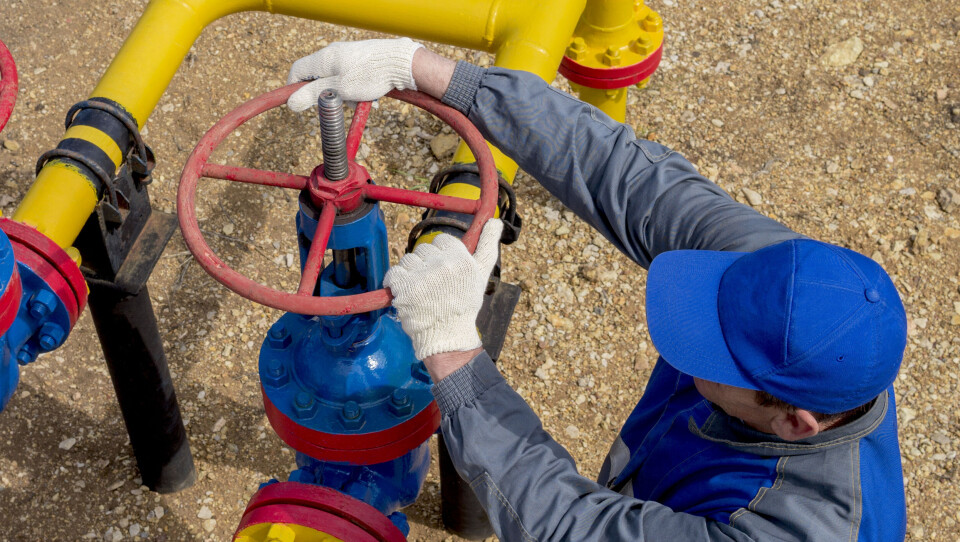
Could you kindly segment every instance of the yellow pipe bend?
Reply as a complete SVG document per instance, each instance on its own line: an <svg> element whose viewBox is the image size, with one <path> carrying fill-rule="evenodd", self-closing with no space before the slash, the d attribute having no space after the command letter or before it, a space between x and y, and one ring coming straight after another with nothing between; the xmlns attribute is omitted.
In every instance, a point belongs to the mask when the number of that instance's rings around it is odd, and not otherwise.
<svg viewBox="0 0 960 542"><path fill-rule="evenodd" d="M433 0L367 0L361 10L349 2L319 2L315 0L152 0L92 93L92 97L104 97L117 102L132 114L141 128L158 102L190 48L206 26L225 15L243 11L263 11L332 22L497 53L497 65L531 71L546 79L553 77L567 41L583 9L585 0L543 2L536 0L464 0L456 2L437 2ZM92 184L79 169L54 160L45 167L12 218L35 226L60 245L66 247L71 245L95 207L97 197ZM513 178L517 166L497 152L497 165L508 179ZM90 137L92 144L103 144L102 138Z"/></svg>

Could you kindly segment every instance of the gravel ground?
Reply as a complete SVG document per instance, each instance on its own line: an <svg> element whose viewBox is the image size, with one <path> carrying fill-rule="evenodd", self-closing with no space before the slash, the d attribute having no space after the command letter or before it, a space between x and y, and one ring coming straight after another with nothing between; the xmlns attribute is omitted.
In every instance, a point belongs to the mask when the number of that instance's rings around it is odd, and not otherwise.
<svg viewBox="0 0 960 542"><path fill-rule="evenodd" d="M960 88L960 7L952 0L915 3L808 0L660 2L650 4L663 15L668 42L663 63L646 91L630 90L628 122L639 134L677 149L739 199L802 233L860 251L884 263L900 289L910 318L908 350L896 385L911 540L960 540L958 478L960 299L960 195ZM198 269L178 235L170 244L149 284L200 475L197 485L176 495L159 495L142 488L90 318L84 315L65 346L26 368L14 399L0 418L0 540L134 540L228 540L250 495L262 481L288 473L294 456L269 429L257 387L257 350L265 331L278 315L224 290ZM504 276L524 289L503 354L502 371L541 416L547 429L573 453L585 475L594 475L619 426L639 396L657 355L646 335L643 310L644 273L563 208L530 178L521 174L516 188L526 225L520 241L504 250ZM144 1L0 0L0 36L17 58L22 87L15 114L0 139L0 208L9 215L32 181L34 160L61 137L63 112L90 91L142 11ZM281 85L290 62L334 40L369 38L373 33L266 14L239 14L212 24L197 42L143 131L160 159L151 193L157 209L172 211L179 171L196 141L214 121L250 97ZM292 194L209 181L199 214L217 252L258 280L293 289L297 281ZM361 153L378 183L418 187L448 160L436 158L429 144L445 132L436 120L396 103L384 102L374 113ZM269 113L229 139L215 157L221 162L305 173L318 161L317 121L283 110ZM440 527L438 475L433 469L418 503L409 509L413 541L455 541ZM394 261L417 213L387 206ZM436 46L448 55L487 64L488 55Z"/></svg>

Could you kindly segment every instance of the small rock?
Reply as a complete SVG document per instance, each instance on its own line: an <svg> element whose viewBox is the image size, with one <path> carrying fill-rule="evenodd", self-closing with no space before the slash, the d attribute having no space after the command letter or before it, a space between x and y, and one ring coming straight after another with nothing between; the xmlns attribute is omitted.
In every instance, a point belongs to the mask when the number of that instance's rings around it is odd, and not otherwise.
<svg viewBox="0 0 960 542"><path fill-rule="evenodd" d="M743 187L741 190L744 196L752 207L755 207L761 204L763 200L761 194L753 190Z"/></svg>
<svg viewBox="0 0 960 542"><path fill-rule="evenodd" d="M825 167L827 174L834 174L838 172L840 168L838 163L834 161L827 161Z"/></svg>
<svg viewBox="0 0 960 542"><path fill-rule="evenodd" d="M3 147L7 150L14 152L18 151L20 149L20 145L16 141L10 140L3 140Z"/></svg>
<svg viewBox="0 0 960 542"><path fill-rule="evenodd" d="M220 417L215 423L213 427L212 428L212 432L215 433L219 432L225 426L226 422L226 420L222 417Z"/></svg>
<svg viewBox="0 0 960 542"><path fill-rule="evenodd" d="M212 518L212 511L206 506L202 506L200 510L198 511L197 516L200 519L207 520Z"/></svg>
<svg viewBox="0 0 960 542"><path fill-rule="evenodd" d="M76 443L78 439L71 437L64 440L59 443L59 448L63 450L70 450Z"/></svg>
<svg viewBox="0 0 960 542"><path fill-rule="evenodd" d="M714 126L718 127L722 127L724 124L722 120L718 119L712 119L711 122Z"/></svg>
<svg viewBox="0 0 960 542"><path fill-rule="evenodd" d="M565 428L565 433L568 437L573 438L580 438L580 432L577 427L573 425L570 425Z"/></svg>
<svg viewBox="0 0 960 542"><path fill-rule="evenodd" d="M949 213L951 212L960 205L960 193L951 188L942 188L937 193L936 200L941 209L945 212Z"/></svg>
<svg viewBox="0 0 960 542"><path fill-rule="evenodd" d="M946 100L948 96L948 89L944 88L943 88L936 90L936 100L942 102Z"/></svg>
<svg viewBox="0 0 960 542"><path fill-rule="evenodd" d="M235 229L234 224L229 222L223 226L222 230L225 235L231 235L234 233Z"/></svg>
<svg viewBox="0 0 960 542"><path fill-rule="evenodd" d="M164 516L165 512L164 508L161 506L156 506L153 510L154 516L157 520L161 519Z"/></svg>
<svg viewBox="0 0 960 542"><path fill-rule="evenodd" d="M898 409L899 417L900 421L902 425L906 425L916 418L917 414L915 410L909 407L901 407Z"/></svg>
<svg viewBox="0 0 960 542"><path fill-rule="evenodd" d="M847 40L828 46L819 60L825 66L839 67L851 64L857 60L864 48L862 41L856 36Z"/></svg>
<svg viewBox="0 0 960 542"><path fill-rule="evenodd" d="M437 159L444 159L450 156L452 156L459 143L459 137L455 134L447 134L441 133L434 137L430 142L430 147L432 152Z"/></svg>
<svg viewBox="0 0 960 542"><path fill-rule="evenodd" d="M681 114L680 119L681 120L685 122L692 122L696 120L696 116L693 112L688 110Z"/></svg>
<svg viewBox="0 0 960 542"><path fill-rule="evenodd" d="M563 224L557 228L554 233L558 236L561 236L569 234L571 230L570 229L566 224Z"/></svg>
<svg viewBox="0 0 960 542"><path fill-rule="evenodd" d="M135 524L130 525L129 530L130 536L135 537L136 537L140 534L141 530L141 526L139 524L133 523Z"/></svg>
<svg viewBox="0 0 960 542"><path fill-rule="evenodd" d="M108 492L109 491L113 491L118 489L124 485L126 481L122 480L119 480L107 487Z"/></svg>
<svg viewBox="0 0 960 542"><path fill-rule="evenodd" d="M862 91L858 89L853 89L849 94L852 98L860 100L864 99L865 95Z"/></svg>
<svg viewBox="0 0 960 542"><path fill-rule="evenodd" d="M292 267L294 263L294 255L291 253L287 253L284 257L284 263L286 267Z"/></svg>
<svg viewBox="0 0 960 542"><path fill-rule="evenodd" d="M207 519L201 523L203 528L206 532L212 532L215 528L217 523L215 519Z"/></svg>

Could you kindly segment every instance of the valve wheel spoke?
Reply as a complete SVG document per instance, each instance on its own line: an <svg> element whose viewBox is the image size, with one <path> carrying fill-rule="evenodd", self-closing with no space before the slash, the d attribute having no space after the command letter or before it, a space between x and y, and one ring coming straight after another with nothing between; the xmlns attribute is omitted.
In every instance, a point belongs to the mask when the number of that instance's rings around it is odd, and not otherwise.
<svg viewBox="0 0 960 542"><path fill-rule="evenodd" d="M371 108L371 102L361 102L356 106L346 140L348 159L352 162L354 161L361 142L362 137Z"/></svg>
<svg viewBox="0 0 960 542"><path fill-rule="evenodd" d="M238 167L219 164L205 163L200 173L201 177L213 178L231 181L293 189L299 191L304 189L308 182L308 177L282 172L269 171Z"/></svg>
<svg viewBox="0 0 960 542"><path fill-rule="evenodd" d="M318 219L318 223L303 270L297 294L303 296L312 296L323 267L323 259L336 215L336 207L328 202L324 206Z"/></svg>
<svg viewBox="0 0 960 542"><path fill-rule="evenodd" d="M372 199L386 202L428 208L443 211L449 211L467 214L475 214L479 206L479 200L475 200L424 192L370 184L365 186L364 191L365 196Z"/></svg>

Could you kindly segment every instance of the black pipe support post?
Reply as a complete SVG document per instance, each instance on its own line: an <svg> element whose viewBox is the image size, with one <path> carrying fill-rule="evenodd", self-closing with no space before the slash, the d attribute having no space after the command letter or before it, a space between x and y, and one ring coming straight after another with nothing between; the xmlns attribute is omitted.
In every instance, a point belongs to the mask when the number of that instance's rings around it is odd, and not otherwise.
<svg viewBox="0 0 960 542"><path fill-rule="evenodd" d="M194 485L197 475L174 389L148 290L146 286L132 296L108 283L90 280L89 306L140 472L142 484L159 493L173 493Z"/></svg>
<svg viewBox="0 0 960 542"><path fill-rule="evenodd" d="M104 197L78 236L75 245L83 256L81 267L90 289L88 303L144 485L160 494L176 492L193 485L197 476L156 319L146 284L169 240L177 228L176 215L152 211L144 179L135 176L125 164L109 187L116 199Z"/></svg>

